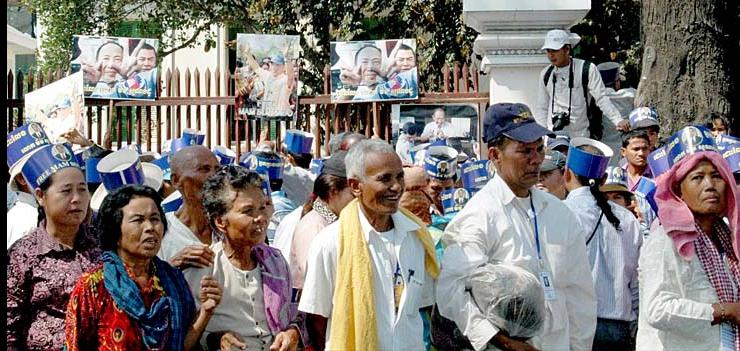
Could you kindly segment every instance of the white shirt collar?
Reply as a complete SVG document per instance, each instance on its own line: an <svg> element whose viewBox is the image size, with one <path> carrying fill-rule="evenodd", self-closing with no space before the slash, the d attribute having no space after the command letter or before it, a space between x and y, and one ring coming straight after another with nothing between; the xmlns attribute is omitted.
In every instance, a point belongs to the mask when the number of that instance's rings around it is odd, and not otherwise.
<svg viewBox="0 0 740 351"><path fill-rule="evenodd" d="M420 228L415 222L408 218L402 213L399 210L390 216L394 225L394 229L399 236L402 242L408 232L416 231ZM366 242L369 242L371 232L372 233L379 234L379 232L372 227L362 209L362 205L358 203L358 208L360 224Z"/></svg>
<svg viewBox="0 0 740 351"><path fill-rule="evenodd" d="M489 183L491 187L489 190L492 196L499 197L504 205L512 205L512 201L517 197L497 172ZM529 190L529 196L531 196L535 208L538 213L548 206L544 193L540 190L532 186Z"/></svg>
<svg viewBox="0 0 740 351"><path fill-rule="evenodd" d="M569 199L574 198L587 197L591 197L590 188L587 186L582 186L580 187L575 189L569 192L567 198Z"/></svg>
<svg viewBox="0 0 740 351"><path fill-rule="evenodd" d="M20 201L30 205L34 207L38 207L37 201L33 195L25 192L19 191L17 192L18 200L19 201Z"/></svg>

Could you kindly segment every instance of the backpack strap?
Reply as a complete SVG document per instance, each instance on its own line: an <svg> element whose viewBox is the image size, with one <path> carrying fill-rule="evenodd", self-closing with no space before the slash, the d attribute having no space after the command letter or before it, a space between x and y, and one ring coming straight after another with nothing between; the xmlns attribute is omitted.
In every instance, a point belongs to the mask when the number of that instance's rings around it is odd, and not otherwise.
<svg viewBox="0 0 740 351"><path fill-rule="evenodd" d="M589 107L588 88L589 78L589 74L591 62L586 60L585 59L583 64L582 71L582 86L587 110Z"/></svg>
<svg viewBox="0 0 740 351"><path fill-rule="evenodd" d="M543 78L543 82L546 87L554 68L554 65L550 64Z"/></svg>

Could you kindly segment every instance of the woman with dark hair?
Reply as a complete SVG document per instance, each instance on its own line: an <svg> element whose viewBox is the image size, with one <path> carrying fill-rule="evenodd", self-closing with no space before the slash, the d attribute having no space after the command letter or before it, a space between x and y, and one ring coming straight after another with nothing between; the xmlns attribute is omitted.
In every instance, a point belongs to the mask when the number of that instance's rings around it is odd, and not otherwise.
<svg viewBox="0 0 740 351"><path fill-rule="evenodd" d="M639 263L640 289L640 311L637 341L637 350L740 350L740 295L737 290L740 285L740 247L738 227L738 192L729 166L717 151L691 152L703 146L692 142L698 139L710 140L709 131L702 132L704 138L697 138L696 127L691 126L675 134L668 155L671 168L659 178L655 195L658 211L659 225L654 225L645 243ZM683 145L687 141L693 145Z"/></svg>
<svg viewBox="0 0 740 351"><path fill-rule="evenodd" d="M265 350L278 349L282 351L295 350L299 343L302 326L299 322L296 306L291 303L291 292L290 277L287 264L280 251L265 244L269 215L266 197L261 188L262 179L258 173L250 171L243 167L230 165L223 167L204 183L202 191L203 204L213 229L223 234L223 240L210 245L214 256L212 266L204 268L191 267L183 271L192 288L204 276L210 274L225 287L223 298L206 328L200 343L207 350L229 350L233 347L251 350Z"/></svg>
<svg viewBox="0 0 740 351"><path fill-rule="evenodd" d="M293 287L298 290L302 289L305 276L309 249L313 240L319 233L324 228L337 220L342 209L354 198L347 183L345 161L346 151L340 151L327 160L321 173L314 182L313 201L309 200L304 206L303 216L297 226L293 238L290 253L290 265Z"/></svg>
<svg viewBox="0 0 740 351"><path fill-rule="evenodd" d="M637 319L638 301L637 266L642 239L639 223L635 217L629 210L609 201L599 187L610 158L613 153L607 145L594 140L583 138L574 138L571 142L564 174L565 186L569 192L564 202L572 211L584 233L588 257L597 298L597 322L593 345L593 350L628 350L632 348L632 330ZM577 162L585 157L589 157L589 162ZM593 167L596 163L601 167Z"/></svg>
<svg viewBox="0 0 740 351"><path fill-rule="evenodd" d="M730 134L730 125L727 119L720 115L714 112L710 112L705 118L705 127L711 131L715 138L721 135L725 135Z"/></svg>
<svg viewBox="0 0 740 351"><path fill-rule="evenodd" d="M96 218L96 225L100 234L101 249L105 250L102 256L102 265L81 277L73 291L67 308L65 350L190 350L194 348L221 297L221 289L212 278L206 277L196 282L202 307L197 311L188 283L179 270L156 257L162 238L167 226L159 195L153 188L137 185L127 185L113 192L105 198Z"/></svg>
<svg viewBox="0 0 740 351"><path fill-rule="evenodd" d="M34 195L39 204L40 220L37 227L14 243L9 249L6 257L7 271L7 350L48 350L60 348L64 340L64 315L70 294L79 277L98 263L101 252L95 239L85 223L90 197L85 180L85 174L74 161L60 161L55 158L43 157L52 147L48 146L40 150L28 160L28 164L40 164L45 160L56 160L42 168L60 167L56 172L32 178L41 184L29 184L34 190ZM72 152L66 148L68 159L72 159Z"/></svg>

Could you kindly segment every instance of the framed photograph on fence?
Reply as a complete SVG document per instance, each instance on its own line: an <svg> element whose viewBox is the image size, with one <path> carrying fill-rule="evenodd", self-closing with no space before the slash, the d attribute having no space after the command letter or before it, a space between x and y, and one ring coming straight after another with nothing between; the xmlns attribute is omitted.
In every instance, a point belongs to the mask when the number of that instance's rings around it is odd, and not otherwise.
<svg viewBox="0 0 740 351"><path fill-rule="evenodd" d="M86 124L83 91L83 81L82 72L78 72L28 93L24 97L24 112L27 122L35 121L41 124L52 142L66 142L61 136L72 129L78 129L82 135L86 135Z"/></svg>
<svg viewBox="0 0 740 351"><path fill-rule="evenodd" d="M73 57L71 63L72 72L82 71L84 78L84 89L85 97L107 99L136 100L156 100L158 90L157 67L157 52L159 41L155 39L84 36L73 36Z"/></svg>
<svg viewBox="0 0 740 351"><path fill-rule="evenodd" d="M293 120L297 114L297 93L299 68L298 61L300 49L300 41L298 36L288 35L240 34L237 37L237 67L235 73L237 104L240 115L262 118L280 118Z"/></svg>
<svg viewBox="0 0 740 351"><path fill-rule="evenodd" d="M431 143L444 138L447 145L452 147L469 157L477 157L475 144L478 140L478 125L479 113L477 104L397 104L392 106L391 114L392 134L392 142L395 146L399 143L406 143L408 148L425 143Z"/></svg>
<svg viewBox="0 0 740 351"><path fill-rule="evenodd" d="M418 70L416 62L416 39L394 39L390 40L360 41L354 42L332 42L330 46L331 50L331 103L367 101L412 100L418 99Z"/></svg>

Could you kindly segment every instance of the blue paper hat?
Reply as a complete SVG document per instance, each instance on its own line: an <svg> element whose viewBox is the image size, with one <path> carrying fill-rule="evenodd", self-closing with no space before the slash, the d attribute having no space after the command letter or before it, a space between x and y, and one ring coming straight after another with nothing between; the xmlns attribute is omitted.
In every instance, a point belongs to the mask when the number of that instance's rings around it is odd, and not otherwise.
<svg viewBox="0 0 740 351"><path fill-rule="evenodd" d="M289 152L293 154L299 154L310 153L313 140L313 136L309 133L298 130L292 129L286 131L285 138L285 149Z"/></svg>
<svg viewBox="0 0 740 351"><path fill-rule="evenodd" d="M321 172L324 166L324 159L314 159L311 161L310 168L310 172L316 175L322 174L321 173Z"/></svg>
<svg viewBox="0 0 740 351"><path fill-rule="evenodd" d="M630 127L634 129L655 126L659 126L658 119L657 110L652 107L639 107L632 110L629 115L629 119Z"/></svg>
<svg viewBox="0 0 740 351"><path fill-rule="evenodd" d="M489 160L473 160L462 165L461 176L464 188L470 192L474 192L484 187L490 178L489 171Z"/></svg>
<svg viewBox="0 0 740 351"><path fill-rule="evenodd" d="M236 158L236 153L232 150L221 145L218 145L213 148L213 152L219 161L220 165L229 165L233 164Z"/></svg>
<svg viewBox="0 0 740 351"><path fill-rule="evenodd" d="M142 153L141 145L139 144L130 144L125 146L125 148L136 152L137 154L141 155Z"/></svg>
<svg viewBox="0 0 740 351"><path fill-rule="evenodd" d="M190 145L186 143L186 141L181 138L170 140L168 150L169 155L173 155L178 151Z"/></svg>
<svg viewBox="0 0 740 351"><path fill-rule="evenodd" d="M604 185L616 184L625 186L625 188L628 184L627 174L625 170L620 167L616 166L611 166L606 169L605 173L606 175L606 179Z"/></svg>
<svg viewBox="0 0 740 351"><path fill-rule="evenodd" d="M414 165L423 165L423 161L425 153L425 151L430 145L430 143L424 143L412 147L409 151Z"/></svg>
<svg viewBox="0 0 740 351"><path fill-rule="evenodd" d="M74 151L74 155L76 162L80 165L81 169L85 170L86 168L86 164L84 155L85 149L79 149L76 151ZM71 150L71 146L68 145L68 146Z"/></svg>
<svg viewBox="0 0 740 351"><path fill-rule="evenodd" d="M54 173L64 168L71 167L75 167L81 169L74 156L72 151L67 145L61 144L48 144L40 148L28 158L22 168L22 173L28 184L31 189L36 189Z"/></svg>
<svg viewBox="0 0 740 351"><path fill-rule="evenodd" d="M162 206L165 213L177 211L183 203L183 199L181 194L179 191L175 191L165 198L162 202Z"/></svg>
<svg viewBox="0 0 740 351"><path fill-rule="evenodd" d="M445 179L453 178L456 172L457 166L457 160L458 152L453 148L445 146L430 146L426 151L424 159L424 168L429 175L436 178Z"/></svg>
<svg viewBox="0 0 740 351"><path fill-rule="evenodd" d="M619 71L620 65L616 62L605 62L598 65L597 64L597 68L602 78L604 85L609 85L615 83L619 78Z"/></svg>
<svg viewBox="0 0 740 351"><path fill-rule="evenodd" d="M702 126L687 126L674 133L665 147L667 151L668 162L672 166L687 156L696 153L704 151L711 151L718 152L718 150L711 132L706 128Z"/></svg>
<svg viewBox="0 0 740 351"><path fill-rule="evenodd" d="M188 146L193 145L203 145L205 138L205 133L199 131L191 128L188 128L183 130L181 138L183 144Z"/></svg>
<svg viewBox="0 0 740 351"><path fill-rule="evenodd" d="M270 179L269 175L263 167L259 169L252 170L255 172L259 175L262 180L261 184L261 188L263 192L266 196L271 196L272 191L271 188L270 183Z"/></svg>
<svg viewBox="0 0 740 351"><path fill-rule="evenodd" d="M635 191L635 195L639 196L646 199L654 212L657 213L658 209L657 203L655 202L654 197L657 188L656 183L652 180L646 177L642 177L638 183Z"/></svg>
<svg viewBox="0 0 740 351"><path fill-rule="evenodd" d="M242 166L250 170L257 171L262 171L266 172L270 179L282 179L284 170L283 165L283 161L277 154L257 153L251 153L240 162Z"/></svg>
<svg viewBox="0 0 740 351"><path fill-rule="evenodd" d="M23 165L30 155L39 150L42 146L49 145L50 141L41 124L34 122L30 122L19 127L7 134L7 163L12 180L21 170Z"/></svg>
<svg viewBox="0 0 740 351"><path fill-rule="evenodd" d="M163 179L165 180L169 180L171 176L171 170L169 162L169 156L170 155L166 154L161 157L150 162L151 163L159 167L163 172Z"/></svg>
<svg viewBox="0 0 740 351"><path fill-rule="evenodd" d="M448 146L447 141L446 139L437 139L433 141L432 141L429 146Z"/></svg>
<svg viewBox="0 0 740 351"><path fill-rule="evenodd" d="M149 163L140 163L139 156L134 150L121 149L108 155L99 161L96 168L100 175L102 186L99 186L91 199L91 208L97 210L107 194L116 190L125 185L134 184L146 185L156 190L160 190L163 179L163 171L156 165Z"/></svg>
<svg viewBox="0 0 740 351"><path fill-rule="evenodd" d="M605 144L592 139L581 137L572 138L570 145L566 163L566 167L578 175L590 179L599 179L603 176L613 152L611 148ZM604 155L597 155L577 148L581 146L590 146L599 150Z"/></svg>
<svg viewBox="0 0 740 351"><path fill-rule="evenodd" d="M670 167L665 147L660 147L655 150L648 155L648 166L650 167L651 173L653 177L657 177L668 171Z"/></svg>
<svg viewBox="0 0 740 351"><path fill-rule="evenodd" d="M103 182L97 170L97 165L103 158L89 158L85 160L85 167L86 179L87 183L91 183L95 184Z"/></svg>
<svg viewBox="0 0 740 351"><path fill-rule="evenodd" d="M722 135L716 139L717 145L724 159L728 162L733 173L740 173L740 139L725 135Z"/></svg>
<svg viewBox="0 0 740 351"><path fill-rule="evenodd" d="M456 213L462 210L470 198L470 192L463 188L451 188L443 191L440 196L442 201L443 209L444 214L447 215Z"/></svg>

